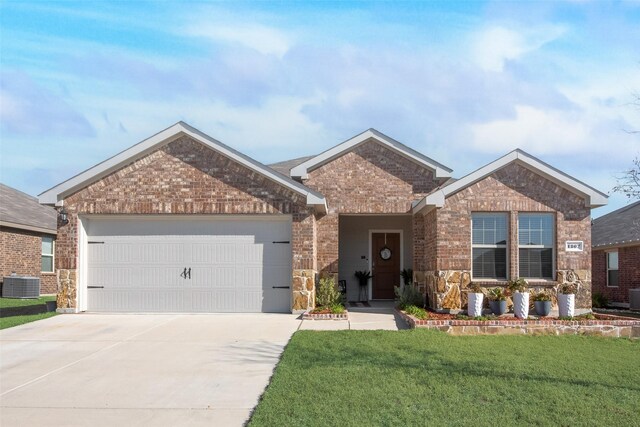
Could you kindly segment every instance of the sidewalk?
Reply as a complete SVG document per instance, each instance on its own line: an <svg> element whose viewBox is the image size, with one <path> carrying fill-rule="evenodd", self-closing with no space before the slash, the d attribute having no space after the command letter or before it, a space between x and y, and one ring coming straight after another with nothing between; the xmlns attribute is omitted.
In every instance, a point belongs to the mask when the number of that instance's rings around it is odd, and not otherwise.
<svg viewBox="0 0 640 427"><path fill-rule="evenodd" d="M348 304L349 320L303 320L299 330L393 330L408 329L408 325L398 316L394 312L394 301L371 301L368 307L359 304L355 306Z"/></svg>

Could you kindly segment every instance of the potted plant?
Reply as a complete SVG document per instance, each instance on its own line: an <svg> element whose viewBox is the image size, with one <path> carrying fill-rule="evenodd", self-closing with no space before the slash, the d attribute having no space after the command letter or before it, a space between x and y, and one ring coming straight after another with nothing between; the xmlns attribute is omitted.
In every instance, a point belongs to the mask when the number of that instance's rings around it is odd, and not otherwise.
<svg viewBox="0 0 640 427"><path fill-rule="evenodd" d="M360 288L359 297L359 301L367 301L367 288L369 279L373 277L370 272L371 271L365 270L360 271L356 271L355 276L358 280Z"/></svg>
<svg viewBox="0 0 640 427"><path fill-rule="evenodd" d="M575 295L577 291L577 286L574 284L562 284L558 289L558 303L559 317L573 317L575 313Z"/></svg>
<svg viewBox="0 0 640 427"><path fill-rule="evenodd" d="M551 310L551 297L547 292L541 291L533 296L534 305L535 309L537 315L542 316L548 316Z"/></svg>
<svg viewBox="0 0 640 427"><path fill-rule="evenodd" d="M511 292L513 297L514 311L515 316L521 319L525 319L528 317L529 307L529 298L528 285L527 281L523 278L518 278L517 280L513 280L509 282L509 289Z"/></svg>
<svg viewBox="0 0 640 427"><path fill-rule="evenodd" d="M480 286L476 284L471 283L469 287L468 300L468 309L467 309L469 317L478 317L482 315L483 299L484 295Z"/></svg>
<svg viewBox="0 0 640 427"><path fill-rule="evenodd" d="M507 297L506 293L503 288L497 287L490 290L488 294L489 303L492 313L499 316L504 314L507 309L507 303L506 299Z"/></svg>
<svg viewBox="0 0 640 427"><path fill-rule="evenodd" d="M403 282L405 286L410 285L413 283L413 270L411 269L403 269L400 274L403 280Z"/></svg>

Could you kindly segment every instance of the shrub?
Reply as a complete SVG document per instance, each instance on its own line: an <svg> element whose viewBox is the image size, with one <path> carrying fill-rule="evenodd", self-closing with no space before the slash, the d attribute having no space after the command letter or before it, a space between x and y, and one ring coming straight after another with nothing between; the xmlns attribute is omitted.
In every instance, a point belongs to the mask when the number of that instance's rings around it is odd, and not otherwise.
<svg viewBox="0 0 640 427"><path fill-rule="evenodd" d="M504 289L505 288L498 287L491 289L488 294L488 296L489 300L494 301L506 301L507 297L506 293Z"/></svg>
<svg viewBox="0 0 640 427"><path fill-rule="evenodd" d="M399 308L404 309L408 306L412 305L421 307L424 303L423 296L421 292L413 285L406 285L403 287L394 287L394 292L397 298Z"/></svg>
<svg viewBox="0 0 640 427"><path fill-rule="evenodd" d="M604 294L600 293L594 293L592 296L592 304L594 308L606 308L608 305L609 301L607 297Z"/></svg>
<svg viewBox="0 0 640 427"><path fill-rule="evenodd" d="M428 319L428 314L425 309L418 307L414 305L407 305L404 309L405 312L410 315L418 319L419 319L423 320Z"/></svg>
<svg viewBox="0 0 640 427"><path fill-rule="evenodd" d="M332 314L340 314L344 313L346 309L345 308L342 304L332 304L329 308Z"/></svg>
<svg viewBox="0 0 640 427"><path fill-rule="evenodd" d="M508 287L509 289L512 293L517 291L522 293L527 291L528 286L528 282L523 278L517 278L519 279L509 281Z"/></svg>
<svg viewBox="0 0 640 427"><path fill-rule="evenodd" d="M316 290L316 305L319 307L330 307L336 304L340 304L341 300L341 295L336 287L334 279L329 277L325 277L320 279L318 286Z"/></svg>

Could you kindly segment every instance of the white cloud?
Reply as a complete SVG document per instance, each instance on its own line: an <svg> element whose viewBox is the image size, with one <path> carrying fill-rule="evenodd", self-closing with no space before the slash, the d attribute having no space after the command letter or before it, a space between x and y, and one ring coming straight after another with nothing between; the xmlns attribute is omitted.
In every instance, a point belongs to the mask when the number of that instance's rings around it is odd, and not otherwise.
<svg viewBox="0 0 640 427"><path fill-rule="evenodd" d="M498 26L485 28L478 33L473 35L472 52L472 56L475 62L483 69L489 71L502 71L506 61L517 59L528 53L536 50L548 43L560 37L565 31L564 27L552 25L542 27L518 31Z"/></svg>
<svg viewBox="0 0 640 427"><path fill-rule="evenodd" d="M516 106L516 117L512 119L498 120L472 126L472 130L474 138L473 144L476 149L487 152L504 152L519 148L539 154L556 153L566 153L580 148L588 139L590 130L588 126L577 113L548 110L544 111L528 106Z"/></svg>
<svg viewBox="0 0 640 427"><path fill-rule="evenodd" d="M191 36L202 37L218 42L223 42L242 45L266 55L270 54L282 57L288 51L291 46L291 42L288 37L281 31L265 26L256 24L227 26L214 23L208 23L206 24L199 24L188 27L186 33Z"/></svg>

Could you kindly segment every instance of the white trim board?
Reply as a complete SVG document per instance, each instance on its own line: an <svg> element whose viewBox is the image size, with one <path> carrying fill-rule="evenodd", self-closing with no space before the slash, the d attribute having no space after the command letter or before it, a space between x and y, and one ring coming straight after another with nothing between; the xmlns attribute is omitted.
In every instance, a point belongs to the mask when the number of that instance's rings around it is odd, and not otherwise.
<svg viewBox="0 0 640 427"><path fill-rule="evenodd" d="M447 167L374 129L369 129L347 140L312 158L291 169L290 175L294 178L299 179L308 179L308 172L330 162L356 147L370 140L372 140L386 147L408 159L433 171L435 178L446 178L450 177L452 170Z"/></svg>
<svg viewBox="0 0 640 427"><path fill-rule="evenodd" d="M319 193L306 187L302 184L278 173L267 166L231 148L183 122L179 122L158 133L69 179L47 190L39 195L39 202L43 204L60 204L66 196L75 192L130 163L185 135L221 154L260 174L268 179L281 185L299 194L306 196L308 205L316 208L321 212L325 213L327 208L325 198Z"/></svg>
<svg viewBox="0 0 640 427"><path fill-rule="evenodd" d="M486 165L458 180L446 185L430 194L418 202L413 208L414 215L423 210L427 211L433 208L439 208L443 206L446 198L464 189L512 163L518 164L576 194L584 198L586 207L594 208L606 205L608 201L607 195L568 175L518 148L504 156Z"/></svg>

